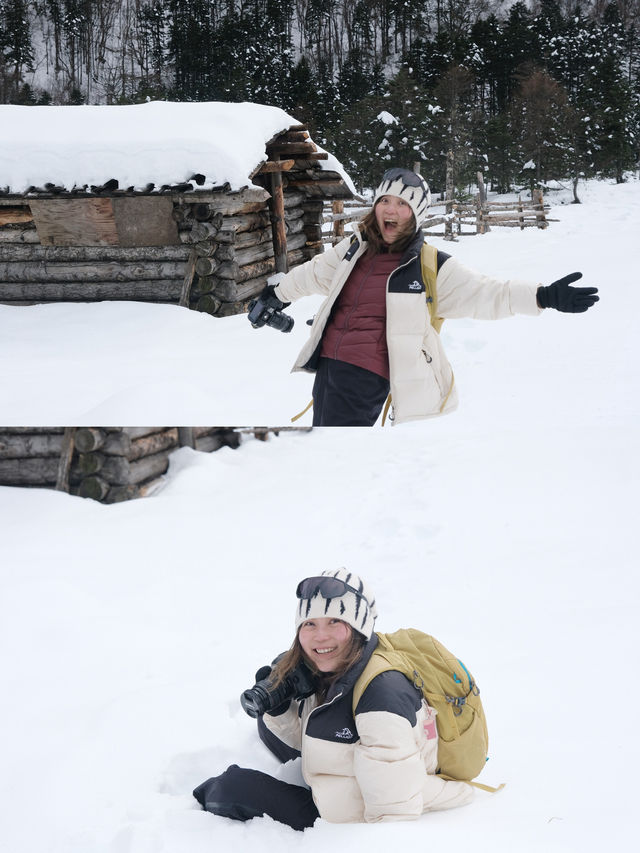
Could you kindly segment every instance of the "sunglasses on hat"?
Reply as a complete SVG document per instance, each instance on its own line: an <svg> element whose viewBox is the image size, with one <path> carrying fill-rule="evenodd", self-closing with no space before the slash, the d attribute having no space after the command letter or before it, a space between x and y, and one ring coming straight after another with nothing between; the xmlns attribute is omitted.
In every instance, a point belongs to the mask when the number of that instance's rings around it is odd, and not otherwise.
<svg viewBox="0 0 640 853"><path fill-rule="evenodd" d="M339 579L327 576L317 576L304 579L298 585L296 591L296 597L299 599L310 599L319 594L326 599L338 598L342 596L347 592L351 592L362 597L366 602L367 600L361 591L352 587L345 582Z"/></svg>
<svg viewBox="0 0 640 853"><path fill-rule="evenodd" d="M424 186L424 179L419 175L411 170L397 167L386 170L381 179L384 181L394 181L399 179L409 186L420 187Z"/></svg>

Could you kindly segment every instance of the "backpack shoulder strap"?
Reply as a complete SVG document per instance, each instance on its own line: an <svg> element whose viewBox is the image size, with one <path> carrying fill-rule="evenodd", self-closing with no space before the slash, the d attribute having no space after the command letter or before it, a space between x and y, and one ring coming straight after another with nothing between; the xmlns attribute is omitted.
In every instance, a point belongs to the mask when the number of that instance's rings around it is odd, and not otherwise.
<svg viewBox="0 0 640 853"><path fill-rule="evenodd" d="M397 670L406 674L406 666L403 661L402 654L394 649L386 640L384 634L377 633L378 644L361 674L354 685L352 697L352 709L355 717L355 710L363 694L374 678L384 672L391 670Z"/></svg>
<svg viewBox="0 0 640 853"><path fill-rule="evenodd" d="M437 249L424 241L421 251L421 269L430 316L431 324L438 333L440 332L444 319L438 316L437 309L438 305L437 288L436 284L438 268L437 261Z"/></svg>

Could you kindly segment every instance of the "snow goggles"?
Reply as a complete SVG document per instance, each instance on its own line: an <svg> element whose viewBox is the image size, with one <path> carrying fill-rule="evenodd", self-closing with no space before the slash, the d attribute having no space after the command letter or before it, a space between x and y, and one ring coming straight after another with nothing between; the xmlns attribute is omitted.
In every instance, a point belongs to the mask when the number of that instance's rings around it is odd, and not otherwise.
<svg viewBox="0 0 640 853"><path fill-rule="evenodd" d="M351 586L345 582L337 578L326 576L317 576L303 579L298 585L296 591L296 597L299 599L311 599L319 594L326 599L330 599L342 597L348 592L354 593L362 598L370 605L366 598L361 591Z"/></svg>
<svg viewBox="0 0 640 853"><path fill-rule="evenodd" d="M407 185L415 187L423 187L424 183L424 179L416 173L408 169L397 167L386 170L382 177L382 181L392 181L400 180Z"/></svg>

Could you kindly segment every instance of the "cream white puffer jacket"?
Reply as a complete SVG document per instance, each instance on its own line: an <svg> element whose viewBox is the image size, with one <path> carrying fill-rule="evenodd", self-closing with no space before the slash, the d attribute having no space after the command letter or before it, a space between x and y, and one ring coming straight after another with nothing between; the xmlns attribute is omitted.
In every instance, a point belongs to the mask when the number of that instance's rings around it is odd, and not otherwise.
<svg viewBox="0 0 640 853"><path fill-rule="evenodd" d="M388 279L386 299L387 312L386 329L390 371L390 382L395 424L451 412L458 405L452 370L444 351L439 335L431 325L420 266L420 251L423 241L422 233L418 232L415 239L403 257L400 265ZM537 315L541 313L536 300L537 283L518 280L497 280L470 270L445 253L439 252L437 282L438 315L446 319L467 318L495 320L519 314ZM321 294L326 296L313 321L309 339L295 361L292 371L315 371L322 335L334 305L358 258L366 251L367 246L356 225L354 232L356 240L349 236L337 245L288 273L276 286L275 293L283 302L291 302L306 295Z"/></svg>
<svg viewBox="0 0 640 853"><path fill-rule="evenodd" d="M352 708L353 686L378 642L375 634L367 645L363 659L332 688L323 704L318 705L315 696L292 702L284 712L276 715L265 714L258 722L261 739L283 762L301 755L303 776L311 791L321 817L334 823L391 821L416 819L426 811L450 808L466 804L473 798L474 789L464 782L446 781L436 775L438 738L432 709L428 707L421 694L402 673L394 671L385 672L373 679L363 694L354 713Z"/></svg>

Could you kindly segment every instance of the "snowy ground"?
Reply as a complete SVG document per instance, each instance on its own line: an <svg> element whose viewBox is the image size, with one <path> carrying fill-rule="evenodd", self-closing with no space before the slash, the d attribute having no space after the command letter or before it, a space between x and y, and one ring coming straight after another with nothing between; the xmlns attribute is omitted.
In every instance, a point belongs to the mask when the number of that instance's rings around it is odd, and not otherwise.
<svg viewBox="0 0 640 853"><path fill-rule="evenodd" d="M283 851L449 849L456 838L486 853L602 851L626 846L636 834L636 773L640 752L633 714L640 698L635 672L638 643L637 519L639 374L636 335L640 183L589 186L583 206L558 207L548 232L495 232L444 246L475 268L550 281L579 267L601 290L601 302L584 316L554 314L487 324L461 321L444 325L462 399L459 411L445 418L393 428L292 433L208 455L183 449L174 454L165 487L151 498L108 507L52 491L0 488L1 726L4 736L0 797L3 848L18 853L202 853L219 850ZM431 632L462 657L480 682L489 722L492 755L481 780L508 785L499 795L480 794L467 808L424 816L417 823L338 826L321 822L303 835L264 819L241 825L203 813L189 794L194 785L234 763L277 772L237 701L257 667L288 645L292 636L295 582L307 574L345 564L368 578L378 597L381 631L409 625ZM308 399L309 378L288 376L287 367L304 337L307 307L300 303L293 335L251 330L243 317L222 321L164 306L104 305L0 308L3 418L11 423L283 422ZM228 378L215 371L231 344L241 353Z"/></svg>

